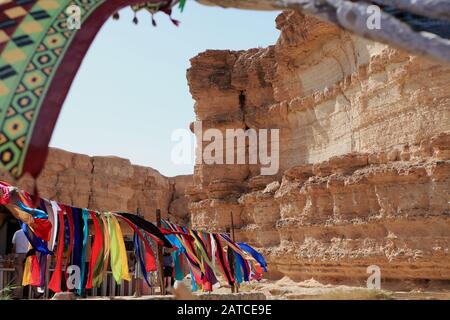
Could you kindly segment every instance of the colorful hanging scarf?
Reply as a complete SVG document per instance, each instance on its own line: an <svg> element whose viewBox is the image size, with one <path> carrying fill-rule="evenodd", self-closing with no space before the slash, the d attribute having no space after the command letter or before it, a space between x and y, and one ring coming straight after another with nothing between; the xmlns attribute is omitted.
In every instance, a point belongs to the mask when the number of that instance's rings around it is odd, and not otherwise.
<svg viewBox="0 0 450 320"><path fill-rule="evenodd" d="M142 276L149 287L153 287L152 286L149 281L147 271L146 261L143 256L145 256L145 250L143 250L142 246L141 241L137 233L134 234L135 254L136 255L142 274Z"/></svg>
<svg viewBox="0 0 450 320"><path fill-rule="evenodd" d="M117 220L112 214L107 216L108 222L108 227L110 235L111 240L110 245L111 267L112 272L117 284L121 284L120 283L122 279L129 281L130 280L129 273L128 264L125 246L120 226Z"/></svg>
<svg viewBox="0 0 450 320"><path fill-rule="evenodd" d="M39 287L44 288L46 284L47 272L47 255L45 255L40 253L36 253L36 254L38 257L40 272L39 274L40 278Z"/></svg>
<svg viewBox="0 0 450 320"><path fill-rule="evenodd" d="M184 254L190 270L192 286L193 291L197 290L197 283L200 287L203 282L203 276L202 265L199 259L195 250L193 242L194 240L192 236L187 237L181 235L187 234L187 230L180 227L167 221L162 221L171 231L176 231L175 235L182 245L184 249Z"/></svg>
<svg viewBox="0 0 450 320"><path fill-rule="evenodd" d="M235 267L236 275L239 279L238 278L238 283L242 283L244 281L249 282L250 280L250 275L251 269L249 263L239 254L235 252L234 251L235 257Z"/></svg>
<svg viewBox="0 0 450 320"><path fill-rule="evenodd" d="M51 225L51 228L49 234L48 246L49 250L53 251L54 245L56 241L56 235L54 232L56 228L57 231L58 225L58 220L57 211L54 211L54 210L49 201L44 199L41 199L41 206L48 216L48 219Z"/></svg>
<svg viewBox="0 0 450 320"><path fill-rule="evenodd" d="M59 222L58 224L59 218L59 213L61 210L56 201L47 201L47 204L50 203L51 210L53 219L52 220L52 227L53 225L51 240L50 239L49 249L53 251L56 241L59 228Z"/></svg>
<svg viewBox="0 0 450 320"><path fill-rule="evenodd" d="M30 224L22 223L22 227L33 249L27 255L23 281L23 285L45 286L47 255L51 253L50 248L54 247L55 239L58 235L56 267L49 283L49 289L55 292L60 292L65 237L68 236L68 245L66 265L74 264L80 267L81 275L80 284L77 288L79 294L86 288L99 287L104 280L108 268L109 256L114 279L118 284L122 280L129 280L128 263L123 235L117 217L127 223L135 232L134 238L136 255L148 285L147 272L156 270L156 260L151 247L151 238L158 244L174 249L173 254L176 280L183 280L182 258L185 257L192 279L192 290L200 288L208 292L218 284L216 266L217 264L230 285L253 279L260 279L261 267L266 271L266 264L262 255L245 243L234 243L227 234L212 234L193 230L162 220L164 227L159 229L146 220L131 214L124 213L107 215L62 205L40 198L39 208L31 208L32 196L25 192L18 191L18 205L22 213L31 217ZM88 217L92 219L95 231L90 262L86 272L86 247L89 236ZM34 225L41 220L52 220L54 229L33 232ZM228 246L226 255L221 242L225 242ZM251 262L255 261L253 274ZM63 218L66 211L67 221Z"/></svg>
<svg viewBox="0 0 450 320"><path fill-rule="evenodd" d="M229 269L231 275L235 280L236 282L236 276L234 264L235 262L235 256L233 251L230 246L228 246L226 252L227 261L227 265L229 268Z"/></svg>
<svg viewBox="0 0 450 320"><path fill-rule="evenodd" d="M64 246L64 211L59 209L58 214L59 226L60 224L57 246L57 252L56 265L48 286L50 290L56 293L61 292L61 278L63 258Z"/></svg>
<svg viewBox="0 0 450 320"><path fill-rule="evenodd" d="M216 257L223 274L227 281L230 286L233 286L235 281L233 276L230 270L229 265L227 260L223 249L219 239L219 235L215 234L212 234L212 237L215 242L215 245L217 249L216 252Z"/></svg>
<svg viewBox="0 0 450 320"><path fill-rule="evenodd" d="M236 282L239 284L241 284L243 282L241 266L238 260L238 259L235 258L234 261L234 266Z"/></svg>
<svg viewBox="0 0 450 320"><path fill-rule="evenodd" d="M239 242L237 243L241 249L249 253L260 265L263 268L264 272L267 272L267 265L265 260L263 256L253 248L247 244L245 243Z"/></svg>
<svg viewBox="0 0 450 320"><path fill-rule="evenodd" d="M214 268L215 271L216 269L216 253L217 249L215 239L214 241L213 235L209 235L209 238L211 250L211 262Z"/></svg>
<svg viewBox="0 0 450 320"><path fill-rule="evenodd" d="M147 265L146 270L152 271L156 271L157 269L156 263L156 259L152 249L147 240L142 233L137 227L136 225L135 225L123 215L117 214L117 218L118 217L127 223L134 231L137 236L141 239L144 244L144 247L146 255L146 261Z"/></svg>
<svg viewBox="0 0 450 320"><path fill-rule="evenodd" d="M42 286L43 280L41 261L41 256L47 257L44 255L42 255L35 250L30 248L26 255L24 271L22 281L22 286L29 286L27 285L36 286Z"/></svg>
<svg viewBox="0 0 450 320"><path fill-rule="evenodd" d="M47 213L41 210L34 208L29 207L24 204L21 200L18 200L17 204L20 209L33 216L33 218L37 218L48 219L48 217Z"/></svg>
<svg viewBox="0 0 450 320"><path fill-rule="evenodd" d="M189 230L190 234L193 236L197 251L200 255L203 260L203 262L209 266L209 267L213 268L213 267L207 252L207 249L204 242L203 242L195 230Z"/></svg>
<svg viewBox="0 0 450 320"><path fill-rule="evenodd" d="M174 262L175 276L175 280L181 281L184 279L183 268L182 252L181 249L172 253L172 255Z"/></svg>
<svg viewBox="0 0 450 320"><path fill-rule="evenodd" d="M72 264L78 266L81 271L82 265L81 267L82 255L82 243L83 239L82 220L82 214L81 209L73 207L72 208L71 212L72 211L74 230L74 244L72 254Z"/></svg>
<svg viewBox="0 0 450 320"><path fill-rule="evenodd" d="M173 252L172 251L173 262L174 260L175 279L180 281L184 279L182 255L185 254L185 250L182 243L178 239L175 234L179 234L181 233L177 232L167 229L164 229L164 231L162 231L166 238L167 238L174 248L178 248ZM167 223L163 220L162 219L162 224L167 228L168 228Z"/></svg>
<svg viewBox="0 0 450 320"><path fill-rule="evenodd" d="M165 235L165 236L167 239L172 245L175 251L184 250L182 243L178 239L175 235L176 234L167 234L169 235Z"/></svg>
<svg viewBox="0 0 450 320"><path fill-rule="evenodd" d="M48 216L44 211L30 208L32 201L30 196L27 192L18 192L18 197L17 204L20 208L20 210L10 206L10 204L6 204L12 213L15 214L21 223L21 227L25 234L33 250L29 250L33 252L27 256L24 270L23 281L25 283L40 286L45 282L45 273L47 260L46 255L53 255L53 252L49 249L46 241L50 240L50 234L52 226L51 222L48 221ZM35 255L37 251L38 256Z"/></svg>
<svg viewBox="0 0 450 320"><path fill-rule="evenodd" d="M29 285L30 284L32 286L40 286L41 282L41 270L39 260L37 255L36 254L32 254L34 255L30 256L31 262L31 267L30 265L31 273L30 271L31 276Z"/></svg>
<svg viewBox="0 0 450 320"><path fill-rule="evenodd" d="M45 241L49 241L51 237L52 224L48 219L48 214L42 210L31 208L27 206L20 200L18 200L17 204L20 209L29 214L34 218L30 224L32 232L37 237Z"/></svg>
<svg viewBox="0 0 450 320"><path fill-rule="evenodd" d="M38 237L33 233L28 225L22 222L21 227L25 234L28 240L31 245L37 252L41 252L45 255L53 255L53 252L49 250L48 249L47 243L45 241Z"/></svg>
<svg viewBox="0 0 450 320"><path fill-rule="evenodd" d="M89 212L87 209L83 209L82 212L83 230L82 228L83 234L82 246L81 261L81 277L80 286L78 289L78 294L81 295L83 291L83 286L86 282L86 250L87 242L89 237L88 230L88 222Z"/></svg>
<svg viewBox="0 0 450 320"><path fill-rule="evenodd" d="M9 186L6 184L0 182L0 205L4 205L9 204L11 200L10 195L10 186Z"/></svg>
<svg viewBox="0 0 450 320"><path fill-rule="evenodd" d="M245 260L245 255L246 255L245 251L241 249L241 248L238 244L231 240L227 234L220 234L220 237L228 244L230 251L231 249L230 254L233 253L233 257L236 261L238 266L239 266L239 270L234 270L240 272L241 272L241 268L244 275L244 281L249 281L251 269L250 264L246 258Z"/></svg>
<svg viewBox="0 0 450 320"><path fill-rule="evenodd" d="M74 224L73 219L72 208L68 206L64 206L65 211L69 228L69 244L68 248L66 261L65 272L66 281L67 283L68 275L67 270L70 265L71 257L74 245Z"/></svg>
<svg viewBox="0 0 450 320"><path fill-rule="evenodd" d="M191 229L190 232L193 236L198 249L197 252L199 252L201 256L202 268L204 271L204 275L203 280L204 290L211 291L212 289L212 285L216 284L218 281L213 271L212 270L214 267L211 262L209 256L209 250L206 245L206 244L201 238L197 232Z"/></svg>
<svg viewBox="0 0 450 320"><path fill-rule="evenodd" d="M209 271L213 273L213 278L211 279L216 279L215 284L213 280L211 283L213 287L220 287L220 284L218 280L215 263L215 257L213 254L213 250L215 250L215 242L212 246L212 241L211 234L206 232L200 232L198 233L202 235L203 244L204 243L207 248L207 253L208 257L211 257L211 266L212 266Z"/></svg>
<svg viewBox="0 0 450 320"><path fill-rule="evenodd" d="M25 259L24 271L22 281L22 286L26 286L30 285L32 281L31 280L32 257L30 256Z"/></svg>
<svg viewBox="0 0 450 320"><path fill-rule="evenodd" d="M119 215L125 218L135 225L141 229L142 229L158 244L164 246L164 247L172 249L172 246L159 229L152 223L136 215L127 213L122 213L120 212L115 215Z"/></svg>
<svg viewBox="0 0 450 320"><path fill-rule="evenodd" d="M108 223L107 219L104 213L100 213L101 220L102 224L102 230L104 237L104 245L105 251L104 249L103 263L102 278L104 279L106 276L108 269L108 264L110 256L110 242L111 242L109 230Z"/></svg>
<svg viewBox="0 0 450 320"><path fill-rule="evenodd" d="M193 276L192 281L196 282L195 288L204 286L203 285L204 271L203 264L200 257L197 252L195 242L194 244L194 239L190 234L190 238L184 237L183 238L186 254L185 256L191 270ZM189 233L189 229L178 226L176 226L179 232L187 234Z"/></svg>
<svg viewBox="0 0 450 320"><path fill-rule="evenodd" d="M227 234L219 234L220 238L222 238L234 251L242 256L245 256L245 252L232 240L231 239Z"/></svg>
<svg viewBox="0 0 450 320"><path fill-rule="evenodd" d="M100 222L97 218L97 214L93 211L90 211L90 215L94 225L94 237L89 268L89 273L86 288L90 289L94 287L99 287L103 281L103 255L104 249L103 242L103 234Z"/></svg>
<svg viewBox="0 0 450 320"><path fill-rule="evenodd" d="M121 259L121 266L122 266L121 270L122 276L121 278L125 280L130 281L131 280L129 272L128 259L124 240L120 225L117 220L113 215L112 218L114 221L116 229L116 234L119 246L119 250Z"/></svg>

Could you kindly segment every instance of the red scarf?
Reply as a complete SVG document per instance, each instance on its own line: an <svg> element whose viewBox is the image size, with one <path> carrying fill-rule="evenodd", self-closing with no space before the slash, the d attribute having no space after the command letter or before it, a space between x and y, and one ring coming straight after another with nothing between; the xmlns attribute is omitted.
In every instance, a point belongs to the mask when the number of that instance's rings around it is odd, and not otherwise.
<svg viewBox="0 0 450 320"><path fill-rule="evenodd" d="M64 248L64 210L58 211L59 229L57 255L56 266L48 286L50 290L56 293L61 292L61 280L62 264Z"/></svg>
<svg viewBox="0 0 450 320"><path fill-rule="evenodd" d="M94 224L95 234L91 252L91 258L89 268L89 273L87 282L86 289L91 289L92 287L93 274L95 270L95 266L103 248L103 233L95 212L89 210L89 212ZM102 260L103 262L103 257Z"/></svg>
<svg viewBox="0 0 450 320"><path fill-rule="evenodd" d="M51 222L47 219L41 218L35 218L33 222L31 224L32 229L35 235L45 241L50 241L51 235L52 226Z"/></svg>
<svg viewBox="0 0 450 320"><path fill-rule="evenodd" d="M220 242L219 237L217 234L212 234L213 239L216 243L216 257L222 270L222 271L228 282L231 287L235 282L235 280L232 274L228 262L227 264L227 259Z"/></svg>
<svg viewBox="0 0 450 320"><path fill-rule="evenodd" d="M65 210L67 214L66 215L68 219L69 227L70 238L69 242L69 246L67 254L65 273L66 280L67 282L68 277L67 270L70 264L72 251L74 246L74 226L72 208L67 206L64 206Z"/></svg>
<svg viewBox="0 0 450 320"><path fill-rule="evenodd" d="M2 205L9 204L11 199L10 198L10 192L8 186L6 183L0 182L0 205Z"/></svg>
<svg viewBox="0 0 450 320"><path fill-rule="evenodd" d="M35 254L30 257L31 259L31 280L30 285L35 286L40 286L41 283L40 266L37 255Z"/></svg>

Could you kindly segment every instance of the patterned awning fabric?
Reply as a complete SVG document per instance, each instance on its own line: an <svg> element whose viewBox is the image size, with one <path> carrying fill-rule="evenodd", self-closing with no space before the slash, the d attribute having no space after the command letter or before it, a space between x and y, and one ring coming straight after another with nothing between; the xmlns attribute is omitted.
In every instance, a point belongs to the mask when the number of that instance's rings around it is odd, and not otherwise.
<svg viewBox="0 0 450 320"><path fill-rule="evenodd" d="M7 169L13 177L18 178L28 172L34 177L39 176L46 159L49 142L62 105L80 65L88 49L100 28L109 17L123 7L153 4L156 11L160 10L170 14L171 8L180 2L177 0L113 0L0 0L0 169ZM77 20L81 22L79 30L72 22Z"/></svg>

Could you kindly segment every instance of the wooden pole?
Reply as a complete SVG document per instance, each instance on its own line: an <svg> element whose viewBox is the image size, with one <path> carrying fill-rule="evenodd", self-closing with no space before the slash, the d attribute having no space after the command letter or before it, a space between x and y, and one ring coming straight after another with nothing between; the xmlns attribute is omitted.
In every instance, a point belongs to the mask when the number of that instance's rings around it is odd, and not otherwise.
<svg viewBox="0 0 450 320"><path fill-rule="evenodd" d="M234 243L235 241L235 233L234 222L233 213L234 212L230 211L231 221L231 236ZM236 281L234 285L232 291L236 293L240 292L239 291L239 285ZM234 260L233 258L233 262L234 264ZM229 249L231 250L230 246Z"/></svg>
<svg viewBox="0 0 450 320"><path fill-rule="evenodd" d="M160 281L160 288L161 295L165 295L166 294L165 285L164 271L163 256L163 250L162 246L158 244L157 248L158 248L157 252L158 260L158 273ZM160 209L156 209L156 225L159 229L161 226L161 211Z"/></svg>
<svg viewBox="0 0 450 320"><path fill-rule="evenodd" d="M135 246L135 261L136 259L135 266L135 291L134 296L137 297L141 297L142 295L142 284L141 277L142 275L140 263L138 255L136 254L136 250L137 248ZM137 216L141 217L140 208L137 208L136 213L137 211Z"/></svg>
<svg viewBox="0 0 450 320"><path fill-rule="evenodd" d="M231 274L232 274L234 278L235 275L234 270L234 255L230 246L228 244L227 253L227 258ZM231 293L235 293L235 284L232 284L230 290L231 288ZM229 231L229 230L230 229L226 230Z"/></svg>
<svg viewBox="0 0 450 320"><path fill-rule="evenodd" d="M234 224L233 213L234 212L230 211L231 221L231 225L232 239L234 243L235 241L235 235Z"/></svg>
<svg viewBox="0 0 450 320"><path fill-rule="evenodd" d="M47 259L45 275L45 293L44 295L47 300L49 297L49 290L48 286L50 277L50 267L52 260L52 256L48 254Z"/></svg>

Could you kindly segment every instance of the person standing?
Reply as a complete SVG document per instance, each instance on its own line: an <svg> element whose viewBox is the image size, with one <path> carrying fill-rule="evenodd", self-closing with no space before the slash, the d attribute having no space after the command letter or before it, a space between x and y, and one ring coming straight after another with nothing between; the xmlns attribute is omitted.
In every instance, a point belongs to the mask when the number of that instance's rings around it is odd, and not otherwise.
<svg viewBox="0 0 450 320"><path fill-rule="evenodd" d="M14 234L12 240L13 247L13 251L15 254L15 258L14 262L15 268L15 284L14 295L16 298L23 299L23 293L22 280L24 271L24 267L26 256L29 246L29 242L23 230L19 228Z"/></svg>
<svg viewBox="0 0 450 320"><path fill-rule="evenodd" d="M174 263L173 258L171 253L165 250L164 251L163 255L164 273L164 279L165 283L164 288L165 286L166 290L172 286Z"/></svg>

